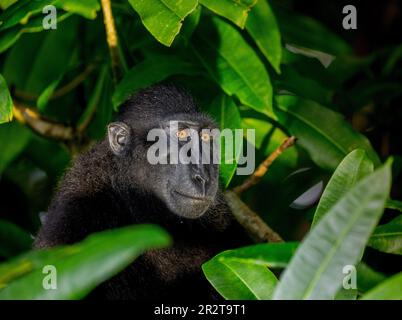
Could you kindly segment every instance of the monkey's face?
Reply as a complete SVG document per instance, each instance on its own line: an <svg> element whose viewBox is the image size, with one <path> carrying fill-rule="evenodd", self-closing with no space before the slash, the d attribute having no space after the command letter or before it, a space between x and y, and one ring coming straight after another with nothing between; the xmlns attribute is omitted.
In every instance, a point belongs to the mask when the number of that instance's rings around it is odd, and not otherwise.
<svg viewBox="0 0 402 320"><path fill-rule="evenodd" d="M219 182L219 168L217 162L219 150L219 145L212 121L204 116L199 115L199 121L194 121L194 115L181 115L179 120L163 119L154 130L149 130L146 136L133 132L134 130L122 122L110 123L108 130L110 147L117 156L124 157L131 157L126 169L128 179L135 181L135 186L153 194L159 198L171 212L181 217L192 219L200 218L215 201ZM129 139L138 141L130 144ZM124 152L130 148L133 152ZM137 139L130 138L134 134Z"/></svg>

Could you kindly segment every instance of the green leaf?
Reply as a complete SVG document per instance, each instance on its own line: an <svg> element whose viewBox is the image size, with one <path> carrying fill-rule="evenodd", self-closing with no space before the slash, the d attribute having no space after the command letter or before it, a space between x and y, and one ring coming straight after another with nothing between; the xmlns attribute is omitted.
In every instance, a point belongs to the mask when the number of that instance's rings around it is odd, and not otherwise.
<svg viewBox="0 0 402 320"><path fill-rule="evenodd" d="M290 133L298 138L298 143L308 151L313 161L325 169L334 170L342 159L349 153L355 149L360 148L366 151L368 156L373 162L375 166L379 165L380 161L376 153L367 138L356 131L345 121L341 115L312 101L299 98L295 96L285 95L277 96L277 106L276 111L280 123L288 129Z"/></svg>
<svg viewBox="0 0 402 320"><path fill-rule="evenodd" d="M47 87L46 87L40 95L37 101L37 107L39 111L44 111L55 90L58 86L64 77L65 71L64 71Z"/></svg>
<svg viewBox="0 0 402 320"><path fill-rule="evenodd" d="M30 23L32 19L40 20L42 29L43 30L42 22L44 16L42 13L43 8L49 5L53 5L57 8L72 13L79 14L89 19L93 19L96 17L96 13L100 8L98 0L87 0L83 1L71 0L19 0L19 1L0 14L0 31L16 26L22 27Z"/></svg>
<svg viewBox="0 0 402 320"><path fill-rule="evenodd" d="M197 0L176 1L177 0L129 0L129 2L134 9L139 15L143 24L146 28L158 41L167 46L170 46L177 35L180 31L183 21L186 17L188 15L196 9L198 2Z"/></svg>
<svg viewBox="0 0 402 320"><path fill-rule="evenodd" d="M23 25L27 24L30 18L35 16L37 14L42 13L43 8L48 5L53 5L56 0L21 0L16 3L0 14L0 32L8 28L18 25L18 24Z"/></svg>
<svg viewBox="0 0 402 320"><path fill-rule="evenodd" d="M334 33L329 30L317 21L309 17L301 15L293 11L287 10L274 4L272 6L280 28L282 36L285 42L291 44L332 54L336 56L353 51L347 43L347 42Z"/></svg>
<svg viewBox="0 0 402 320"><path fill-rule="evenodd" d="M225 140L222 135L221 143L221 156L220 173L224 187L227 188L236 171L237 163L242 151L242 140L236 139L234 129L241 129L241 121L240 114L236 105L232 99L224 94L222 94L213 101L207 111L211 114L218 123L220 130L228 129L232 130L234 142L232 147L234 154L226 158L225 155Z"/></svg>
<svg viewBox="0 0 402 320"><path fill-rule="evenodd" d="M298 249L292 260L282 276L280 282L275 290L274 299L332 299L341 287L344 275L342 271L345 265L356 265L359 259L371 233L378 222L383 212L385 203L390 191L391 179L391 163L389 162L373 173L360 181L326 213L319 223L307 236Z"/></svg>
<svg viewBox="0 0 402 320"><path fill-rule="evenodd" d="M386 224L378 226L374 231L368 243L368 247L369 246L383 252L402 255L402 214L394 219L390 222Z"/></svg>
<svg viewBox="0 0 402 320"><path fill-rule="evenodd" d="M159 227L150 225L137 225L115 229L94 234L77 244L30 252L0 266L0 288L0 299L79 299L84 297L99 284L115 275L129 265L132 261L146 250L167 246L170 242L169 236ZM57 290L45 290L41 284L45 276L42 271L43 266L52 265L57 269Z"/></svg>
<svg viewBox="0 0 402 320"><path fill-rule="evenodd" d="M272 88L269 76L263 64L255 52L247 43L236 29L229 24L220 19L215 17L209 20L205 17L196 32L197 37L193 39L193 45L198 58L208 71L211 76L220 86L224 92L230 96L234 95L244 104L272 118L276 118L272 110Z"/></svg>
<svg viewBox="0 0 402 320"><path fill-rule="evenodd" d="M88 19L95 19L97 15L97 11L101 10L100 9L100 5L98 0L87 0L83 1L71 0L57 0L55 4L56 7L72 13L78 14Z"/></svg>
<svg viewBox="0 0 402 320"><path fill-rule="evenodd" d="M199 71L196 67L189 63L179 59L175 56L153 56L138 64L130 70L127 73L122 80L117 86L113 95L112 101L115 109L120 105L131 95L140 89L148 87L161 81L174 74L180 74L193 75L198 73Z"/></svg>
<svg viewBox="0 0 402 320"><path fill-rule="evenodd" d="M205 275L208 280L212 285L224 298L233 300L240 299L252 300L259 299L270 299L274 288L277 282L275 275L267 267L284 267L290 259L297 247L297 243L267 243L223 252L207 262L203 264L202 268Z"/></svg>
<svg viewBox="0 0 402 320"><path fill-rule="evenodd" d="M19 25L13 27L5 30L4 32L0 32L0 54L6 50L10 47L25 33L34 33L44 31L42 23L43 17L39 16L32 19L26 24L21 26ZM59 23L71 16L71 13L62 12L58 16L57 21Z"/></svg>
<svg viewBox="0 0 402 320"><path fill-rule="evenodd" d="M5 80L1 74L0 75L0 124L11 121L13 116L13 103Z"/></svg>
<svg viewBox="0 0 402 320"><path fill-rule="evenodd" d="M390 209L396 210L402 212L402 201L392 200L388 200L386 204L386 206L389 210Z"/></svg>
<svg viewBox="0 0 402 320"><path fill-rule="evenodd" d="M302 75L296 70L294 66L282 65L282 74L276 82L279 90L289 92L301 97L312 100L325 105L331 103L334 91L323 86L319 81L306 76ZM312 75L312 71L310 68L310 76Z"/></svg>
<svg viewBox="0 0 402 320"><path fill-rule="evenodd" d="M260 0L250 13L246 25L246 29L254 40L261 51L274 68L277 73L280 73L280 65L282 56L281 35L274 15L271 8L266 0Z"/></svg>
<svg viewBox="0 0 402 320"><path fill-rule="evenodd" d="M13 4L19 0L0 0L0 9L4 10L6 9Z"/></svg>
<svg viewBox="0 0 402 320"><path fill-rule="evenodd" d="M357 281L358 291L361 292L366 292L374 287L386 279L385 275L372 269L366 264L362 262L360 262L357 267Z"/></svg>
<svg viewBox="0 0 402 320"><path fill-rule="evenodd" d="M362 298L364 300L402 300L402 272L397 274L386 280L365 294Z"/></svg>
<svg viewBox="0 0 402 320"><path fill-rule="evenodd" d="M313 228L322 217L327 212L351 189L355 186L357 182L367 175L374 171L373 164L367 156L364 150L357 149L347 155L338 166L327 185L322 195L316 210L312 224Z"/></svg>
<svg viewBox="0 0 402 320"><path fill-rule="evenodd" d="M244 28L250 11L257 2L259 0L222 0L218 1L214 0L199 0L200 4L217 14L222 16L228 19L234 23L241 28Z"/></svg>
<svg viewBox="0 0 402 320"><path fill-rule="evenodd" d="M31 247L32 243L32 240L29 233L12 223L5 220L0 220L0 256L4 257L9 258L24 251L28 251Z"/></svg>
<svg viewBox="0 0 402 320"><path fill-rule="evenodd" d="M2 173L7 167L23 150L27 144L31 136L31 132L28 129L16 122L11 122L0 126L0 173Z"/></svg>

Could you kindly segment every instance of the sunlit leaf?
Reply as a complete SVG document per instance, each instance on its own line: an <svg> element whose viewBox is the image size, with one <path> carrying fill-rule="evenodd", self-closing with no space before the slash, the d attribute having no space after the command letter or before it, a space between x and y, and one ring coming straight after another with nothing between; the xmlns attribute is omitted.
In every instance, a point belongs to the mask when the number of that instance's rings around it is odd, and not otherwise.
<svg viewBox="0 0 402 320"><path fill-rule="evenodd" d="M327 212L314 229L312 229L298 249L292 260L282 276L274 294L274 299L332 299L341 287L344 276L342 271L345 265L356 265L368 240L371 233L378 222L383 212L386 199L389 195L391 182L391 164L389 162L373 173L360 181Z"/></svg>
<svg viewBox="0 0 402 320"><path fill-rule="evenodd" d="M364 300L402 300L402 272L397 274L386 280L365 294L362 298Z"/></svg>
<svg viewBox="0 0 402 320"><path fill-rule="evenodd" d="M8 89L7 84L3 76L0 73L0 124L11 121L12 120L13 112L13 103Z"/></svg>
<svg viewBox="0 0 402 320"><path fill-rule="evenodd" d="M271 8L266 0L260 0L250 13L246 25L246 29L250 34L261 51L277 72L280 73L280 66L282 54L281 35L274 15Z"/></svg>
<svg viewBox="0 0 402 320"><path fill-rule="evenodd" d="M206 7L215 13L220 15L230 20L241 28L244 28L248 16L250 11L257 2L259 0L222 0L218 1L214 0L199 0L200 4Z"/></svg>
<svg viewBox="0 0 402 320"><path fill-rule="evenodd" d="M225 156L225 140L223 136L221 142L221 153L220 174L223 181L223 186L227 187L236 171L238 159L242 151L242 135L240 140L236 138L234 130L237 129L241 129L241 121L240 114L236 105L232 99L226 95L222 94L213 101L208 111L216 120L218 122L221 133L224 129L228 129L232 130L233 142L232 148L233 150L232 155L227 158Z"/></svg>
<svg viewBox="0 0 402 320"><path fill-rule="evenodd" d="M367 156L364 150L358 149L353 151L344 158L335 171L327 185L322 195L316 210L312 224L313 228L325 213L329 211L351 188L355 186L357 182L367 175L374 171L373 164Z"/></svg>
<svg viewBox="0 0 402 320"><path fill-rule="evenodd" d="M147 29L158 41L167 46L170 46L177 35L180 31L183 21L188 15L196 9L198 2L197 0L175 1L177 0L129 0L129 2L134 9L139 15L144 25Z"/></svg>
<svg viewBox="0 0 402 320"><path fill-rule="evenodd" d="M204 18L196 33L197 37L193 38L193 44L195 48L196 55L208 71L211 76L220 86L225 93L231 96L235 96L244 104L275 119L275 115L272 111L272 88L269 76L263 64L253 49L247 43L236 29L224 21L216 17L211 19Z"/></svg>

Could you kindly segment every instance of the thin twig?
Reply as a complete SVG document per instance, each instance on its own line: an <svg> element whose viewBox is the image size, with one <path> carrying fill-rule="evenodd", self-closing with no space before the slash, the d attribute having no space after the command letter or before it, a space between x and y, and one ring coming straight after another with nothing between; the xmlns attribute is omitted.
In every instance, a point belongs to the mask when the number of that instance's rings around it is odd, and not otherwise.
<svg viewBox="0 0 402 320"><path fill-rule="evenodd" d="M13 115L15 119L21 123L26 125L32 129L35 132L45 137L57 140L64 141L69 141L75 139L75 129L66 125L54 122L50 120L46 119L41 115L35 111L28 107L20 103L14 102Z"/></svg>
<svg viewBox="0 0 402 320"><path fill-rule="evenodd" d="M104 22L109 50L111 61L113 76L115 83L120 79L122 74L121 65L118 46L118 38L116 30L115 23L111 7L111 0L101 0L101 4L104 18Z"/></svg>
<svg viewBox="0 0 402 320"><path fill-rule="evenodd" d="M292 136L288 138L272 153L261 163L255 172L240 185L233 188L233 192L234 192L238 195L240 195L247 190L258 183L266 173L274 161L278 158L281 153L290 147L294 145L296 138Z"/></svg>

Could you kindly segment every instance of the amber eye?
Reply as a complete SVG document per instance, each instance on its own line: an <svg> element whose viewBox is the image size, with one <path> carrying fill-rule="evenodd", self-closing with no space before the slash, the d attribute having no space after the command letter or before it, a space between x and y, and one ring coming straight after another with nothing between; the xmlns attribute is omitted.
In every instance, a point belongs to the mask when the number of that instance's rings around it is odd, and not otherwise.
<svg viewBox="0 0 402 320"><path fill-rule="evenodd" d="M188 132L185 128L184 130L177 131L176 134L179 139L186 139L188 136Z"/></svg>
<svg viewBox="0 0 402 320"><path fill-rule="evenodd" d="M209 134L207 133L202 133L201 136L201 140L205 142L208 142L210 139L211 138Z"/></svg>

